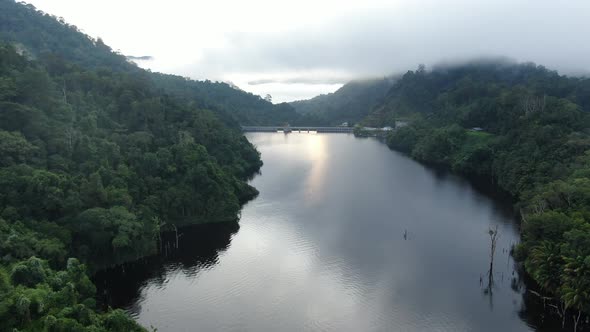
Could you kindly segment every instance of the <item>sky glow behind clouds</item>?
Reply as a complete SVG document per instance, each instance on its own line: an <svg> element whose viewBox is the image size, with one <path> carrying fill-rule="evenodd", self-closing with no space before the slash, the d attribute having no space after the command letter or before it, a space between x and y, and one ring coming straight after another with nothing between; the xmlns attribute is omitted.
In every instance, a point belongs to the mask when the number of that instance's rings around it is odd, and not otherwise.
<svg viewBox="0 0 590 332"><path fill-rule="evenodd" d="M442 61L462 61L484 56L506 56L519 61L533 61L566 74L590 72L590 0L555 1L551 0L398 0L327 1L315 0L284 1L256 0L247 1L129 0L29 0L39 9L65 19L93 37L100 37L115 50L127 55L153 56L154 60L141 63L143 67L198 79L231 81L243 89L260 95L271 94L275 102L306 98L333 91L350 79L383 76L416 68L420 62L430 66Z"/></svg>

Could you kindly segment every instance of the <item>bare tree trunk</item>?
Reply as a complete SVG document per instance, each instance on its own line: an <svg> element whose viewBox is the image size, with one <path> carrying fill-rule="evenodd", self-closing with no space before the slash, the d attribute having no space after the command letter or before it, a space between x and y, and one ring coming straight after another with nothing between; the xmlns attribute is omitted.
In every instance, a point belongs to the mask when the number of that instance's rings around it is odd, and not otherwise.
<svg viewBox="0 0 590 332"><path fill-rule="evenodd" d="M496 247L497 243L498 233L498 227L497 225L492 229L491 227L488 232L488 233L490 237L490 263L489 267L488 276L490 283L490 288L493 283L493 266Z"/></svg>
<svg viewBox="0 0 590 332"><path fill-rule="evenodd" d="M162 233L162 229L166 224L167 223L162 223L162 220L158 217L157 216L152 218L153 221L155 229L157 232L157 237L159 248L159 253L162 253L163 249Z"/></svg>
<svg viewBox="0 0 590 332"><path fill-rule="evenodd" d="M558 316L562 318L562 329L565 328L565 324L567 308L564 301L558 299L558 304L556 305L550 303L549 306L555 309L558 315ZM537 295L542 298L544 302L544 307L545 305L545 301L546 299L550 300L554 299L549 297L544 297L539 294L535 292L531 291L532 293Z"/></svg>
<svg viewBox="0 0 590 332"><path fill-rule="evenodd" d="M559 307L558 311L560 314L562 318L562 328L565 328L565 324L567 307L565 304L565 301L560 300L559 303Z"/></svg>
<svg viewBox="0 0 590 332"><path fill-rule="evenodd" d="M493 291L494 285L493 268L495 252L497 243L498 233L498 228L497 224L494 228L490 227L488 233L490 237L490 263L488 273L488 283L483 293L490 297L489 298L490 303L490 308L493 309Z"/></svg>
<svg viewBox="0 0 590 332"><path fill-rule="evenodd" d="M574 332L578 332L577 331L578 324L581 316L581 310L578 310L578 314L577 316L573 316L574 324Z"/></svg>
<svg viewBox="0 0 590 332"><path fill-rule="evenodd" d="M174 229L175 233L176 243L175 248L178 249L179 239L178 230L175 224L173 224Z"/></svg>
<svg viewBox="0 0 590 332"><path fill-rule="evenodd" d="M68 103L67 98L67 89L65 79L63 81L63 88L62 88L64 103L66 104Z"/></svg>

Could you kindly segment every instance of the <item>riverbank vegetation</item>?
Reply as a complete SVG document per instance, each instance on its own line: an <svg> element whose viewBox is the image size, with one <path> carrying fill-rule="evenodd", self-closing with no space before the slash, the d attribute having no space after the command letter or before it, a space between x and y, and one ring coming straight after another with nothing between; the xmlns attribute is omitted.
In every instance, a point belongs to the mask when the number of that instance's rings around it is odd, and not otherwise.
<svg viewBox="0 0 590 332"><path fill-rule="evenodd" d="M576 325L581 322L579 312L590 314L590 199L590 79L571 78L532 64L514 64L506 62L488 62L441 68L427 71L422 67L405 75L391 89L385 102L366 120L377 125L387 125L397 117L411 114L418 118L409 125L398 129L389 136L387 142L391 148L408 153L417 160L446 167L460 173L487 177L500 187L515 197L522 217L522 242L516 247L515 254L524 264L526 270L539 284L544 292L554 298L558 307L571 313Z"/></svg>
<svg viewBox="0 0 590 332"><path fill-rule="evenodd" d="M95 290L86 271L134 260L158 252L161 232L189 224L220 221L235 221L242 203L258 194L245 180L261 167L260 155L242 134L224 93L243 94L233 99L236 103L255 100L253 96L227 86L204 82L199 88L200 94L184 95L167 87L169 78L141 70L98 40L91 39L66 23L37 11L32 6L1 0L0 5L0 181L0 331L138 331L143 329L119 310L100 312L94 298ZM183 79L174 83L176 88L195 89L198 83ZM260 116L250 112L249 117Z"/></svg>

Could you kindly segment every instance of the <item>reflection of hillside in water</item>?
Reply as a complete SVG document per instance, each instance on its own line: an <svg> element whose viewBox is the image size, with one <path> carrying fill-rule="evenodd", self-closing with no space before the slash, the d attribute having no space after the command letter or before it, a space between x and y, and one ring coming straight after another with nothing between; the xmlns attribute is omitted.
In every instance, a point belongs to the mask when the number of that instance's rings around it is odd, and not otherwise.
<svg viewBox="0 0 590 332"><path fill-rule="evenodd" d="M488 188L489 181L468 181L449 172L420 164L374 140L361 140L348 135L255 133L247 136L265 158L262 173L250 182L260 191L259 197L242 208L239 234L236 225L208 225L184 232L180 250L167 257L157 256L96 276L107 305L125 309L145 327L153 326L162 331L486 331L544 332L571 331L571 314L566 318L566 329L561 329L561 321L531 290L537 290L510 255L511 248L520 240L511 200L505 201ZM488 230L497 226L500 233L494 259L494 282L487 287L486 273L489 268L490 242ZM168 242L174 242L173 234L169 234Z"/></svg>
<svg viewBox="0 0 590 332"><path fill-rule="evenodd" d="M170 277L182 273L189 277L195 277L199 272L213 267L218 263L219 253L229 248L232 237L239 229L239 223L215 223L188 227L180 230L179 248L174 250L175 238L174 233L163 234L163 240L164 248L161 254L149 257L96 273L93 279L96 285L98 297L105 307L126 308L132 316L136 315L141 311L142 295L142 290L147 287L163 288L168 282ZM166 251L166 247L173 248Z"/></svg>

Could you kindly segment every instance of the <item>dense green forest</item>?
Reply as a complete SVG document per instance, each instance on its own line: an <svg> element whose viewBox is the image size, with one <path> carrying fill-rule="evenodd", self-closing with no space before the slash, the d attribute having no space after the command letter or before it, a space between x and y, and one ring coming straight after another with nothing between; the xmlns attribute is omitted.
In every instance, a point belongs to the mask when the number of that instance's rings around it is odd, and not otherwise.
<svg viewBox="0 0 590 332"><path fill-rule="evenodd" d="M195 82L181 78L144 71L102 43L83 34L63 21L37 11L34 7L9 0L0 0L0 331L137 331L144 330L120 310L100 311L94 298L95 289L86 271L134 260L159 251L161 233L188 224L235 220L242 204L258 193L244 181L261 167L260 155L239 131L238 121L257 123L281 107L221 83ZM295 114L290 108L283 114Z"/></svg>
<svg viewBox="0 0 590 332"><path fill-rule="evenodd" d="M221 119L230 125L237 123L244 125L281 125L285 123L301 123L301 117L290 104L284 103L275 105L258 96L238 90L226 83L206 81L195 81L172 75L153 73L152 78L156 86L190 104L215 111Z"/></svg>
<svg viewBox="0 0 590 332"><path fill-rule="evenodd" d="M301 121L306 121L318 125L339 125L345 122L352 124L357 123L368 115L374 107L378 105L389 90L395 80L392 76L380 79L372 79L353 81L349 82L333 93L318 96L308 100L295 101L290 103L295 109L299 113L303 114Z"/></svg>
<svg viewBox="0 0 590 332"><path fill-rule="evenodd" d="M545 294L554 298L558 311L569 310L579 319L578 312L590 313L590 79L567 77L537 65L490 61L450 67L441 67L428 71L423 67L407 73L392 87L384 101L364 122L375 125L393 125L396 118L414 118L410 125L397 130L388 137L387 143L391 148L405 152L420 161L449 168L460 173L488 178L515 197L522 217L522 240L515 250L516 257L522 261L527 271L538 283Z"/></svg>
<svg viewBox="0 0 590 332"><path fill-rule="evenodd" d="M99 268L137 259L159 251L161 233L188 224L235 220L241 205L258 193L245 180L261 167L260 153L242 136L238 125L303 124L329 125L360 121L367 126L394 126L397 119L412 120L409 126L399 128L386 139L389 146L424 162L449 168L460 173L488 178L515 197L522 217L522 241L515 249L515 255L544 291L555 300L557 310L590 314L590 79L567 77L537 65L491 61L410 71L399 78L349 83L335 93L304 101L276 105L224 83L200 81L142 70L98 39L92 39L64 21L36 10L33 6L9 0L0 0L0 331L144 331L120 310L99 311L89 273Z"/></svg>

